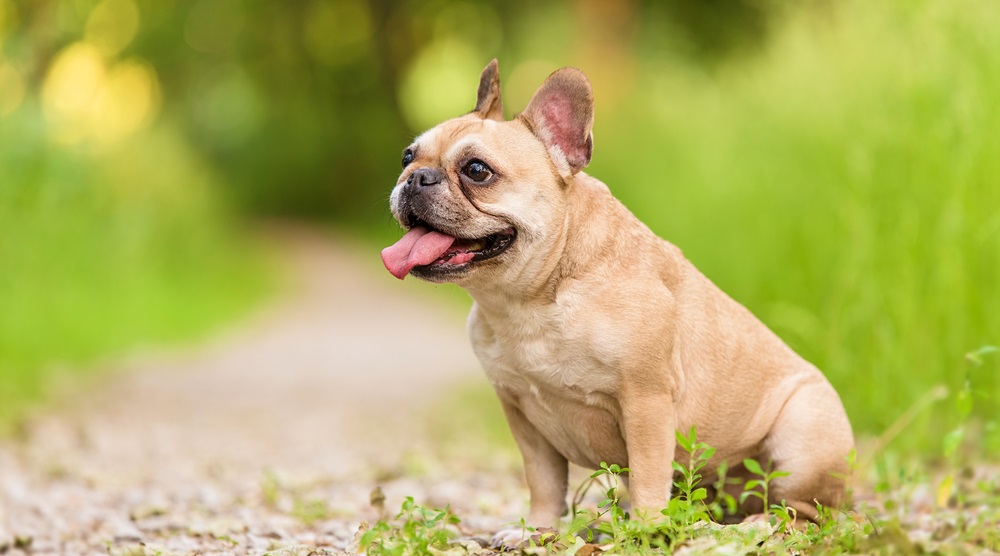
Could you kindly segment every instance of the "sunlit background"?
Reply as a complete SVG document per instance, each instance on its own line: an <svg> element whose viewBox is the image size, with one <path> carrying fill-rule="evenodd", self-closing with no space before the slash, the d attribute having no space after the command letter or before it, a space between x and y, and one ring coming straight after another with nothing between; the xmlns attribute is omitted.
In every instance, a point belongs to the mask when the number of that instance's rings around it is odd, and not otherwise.
<svg viewBox="0 0 1000 556"><path fill-rule="evenodd" d="M387 213L387 196L399 169L400 150L421 130L472 108L479 71L493 56L499 59L508 118L520 110L546 74L566 64L582 68L592 80L596 97L595 156L589 169L659 234L677 244L709 277L762 318L798 351L824 369L841 394L859 434L877 436L938 384L972 393L981 448L1000 451L998 357L979 348L1000 344L1000 6L992 0L799 1L757 0L578 1L314 0L298 2L83 0L40 2L0 0L0 421L12 424L26 407L43 399L53 375L88 371L90 363L144 345L185 343L248 313L280 286L258 239L262 220L307 220L368 242L373 252L399 233ZM955 427L954 409L947 399L922 412L897 442L913 449L938 450L940 433Z"/></svg>

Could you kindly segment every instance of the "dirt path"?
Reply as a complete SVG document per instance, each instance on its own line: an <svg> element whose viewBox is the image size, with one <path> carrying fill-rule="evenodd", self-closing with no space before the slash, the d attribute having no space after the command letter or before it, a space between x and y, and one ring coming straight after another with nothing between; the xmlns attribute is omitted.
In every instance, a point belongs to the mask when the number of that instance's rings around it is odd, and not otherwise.
<svg viewBox="0 0 1000 556"><path fill-rule="evenodd" d="M288 259L294 279L289 294L250 323L192 352L139 357L115 366L118 372L59 410L32 420L21 440L0 445L0 554L111 554L301 553L295 546L320 547L320 552L348 549L359 521L376 517L368 496L375 484L384 485L390 509L406 494L455 507L467 506L483 517L467 525L472 530L491 527L523 497L515 474L407 473L408 458L427 451L427 431L423 413L428 403L454 384L483 379L466 340L461 311L413 290L416 284L399 284L382 269L376 253L331 240L316 233L284 231L275 237Z"/></svg>

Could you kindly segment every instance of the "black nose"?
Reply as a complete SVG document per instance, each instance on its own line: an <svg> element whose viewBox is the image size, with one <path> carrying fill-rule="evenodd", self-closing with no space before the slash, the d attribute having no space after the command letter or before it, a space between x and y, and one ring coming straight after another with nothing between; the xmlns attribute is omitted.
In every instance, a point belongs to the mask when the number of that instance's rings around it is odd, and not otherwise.
<svg viewBox="0 0 1000 556"><path fill-rule="evenodd" d="M435 185L441 182L443 178L442 174L439 170L431 168L420 168L411 173L407 180L407 184L413 186L414 184L422 186L428 186Z"/></svg>

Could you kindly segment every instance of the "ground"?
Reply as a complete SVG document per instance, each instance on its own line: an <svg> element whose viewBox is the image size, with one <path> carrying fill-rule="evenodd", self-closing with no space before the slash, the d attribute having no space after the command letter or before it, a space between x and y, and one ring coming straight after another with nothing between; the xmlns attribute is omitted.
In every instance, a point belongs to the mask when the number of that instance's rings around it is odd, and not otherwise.
<svg viewBox="0 0 1000 556"><path fill-rule="evenodd" d="M369 497L376 485L385 490L387 508L398 509L405 494L481 517L465 524L471 536L495 528L518 513L524 496L517 473L448 469L425 456L433 450L428 422L447 423L447 419L426 420L428 406L455 385L485 381L465 338L462 310L395 282L380 266L378 255L317 233L284 230L273 237L289 266L289 292L251 320L196 349L139 354L110 364L98 383L76 384L78 391L60 396L61 402L29 419L18 437L0 444L0 554L66 554L219 553L254 554L306 545L334 552L350 548L360 522L378 519Z"/></svg>

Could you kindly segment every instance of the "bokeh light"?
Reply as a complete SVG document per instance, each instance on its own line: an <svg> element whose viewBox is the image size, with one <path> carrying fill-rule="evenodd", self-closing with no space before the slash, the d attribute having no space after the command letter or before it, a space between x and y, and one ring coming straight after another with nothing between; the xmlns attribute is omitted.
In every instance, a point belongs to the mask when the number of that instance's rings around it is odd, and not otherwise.
<svg viewBox="0 0 1000 556"><path fill-rule="evenodd" d="M104 56L109 57L117 55L132 41L139 29L140 23L140 16L138 8L132 0L103 0L93 8L87 21L84 35L87 42L95 46Z"/></svg>
<svg viewBox="0 0 1000 556"><path fill-rule="evenodd" d="M113 142L123 139L136 132L154 117L159 107L159 91L155 71L150 64L139 60L129 59L116 64L111 68L95 102L92 124L92 132L95 138L105 142Z"/></svg>
<svg viewBox="0 0 1000 556"><path fill-rule="evenodd" d="M65 142L73 142L81 140L85 135L90 124L96 99L101 88L105 84L107 71L103 58L97 48L87 43L76 43L67 47L56 56L48 71L42 90L42 99L46 116L53 127L58 138Z"/></svg>
<svg viewBox="0 0 1000 556"><path fill-rule="evenodd" d="M52 127L53 136L60 142L73 143L89 138L105 142L121 140L138 130L158 110L158 87L155 72L149 64L134 60L127 60L109 65L96 47L87 42L73 43L57 55L46 76L42 92L42 97L45 114Z"/></svg>
<svg viewBox="0 0 1000 556"><path fill-rule="evenodd" d="M414 129L424 130L445 119L456 117L473 109L475 105L475 82L470 86L469 75L478 76L483 66L483 57L472 45L453 39L444 39L431 43L423 49L405 74L399 94L399 103L408 122Z"/></svg>

